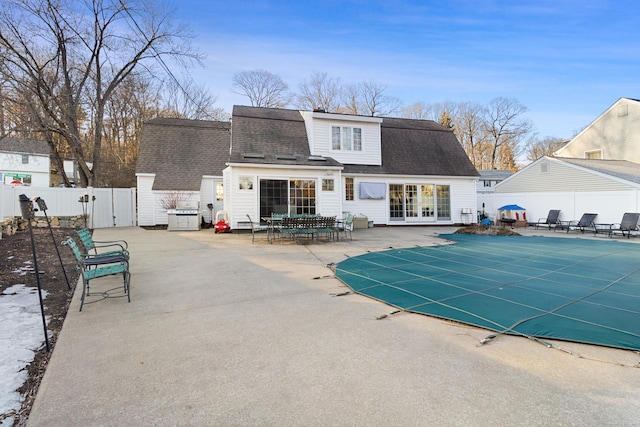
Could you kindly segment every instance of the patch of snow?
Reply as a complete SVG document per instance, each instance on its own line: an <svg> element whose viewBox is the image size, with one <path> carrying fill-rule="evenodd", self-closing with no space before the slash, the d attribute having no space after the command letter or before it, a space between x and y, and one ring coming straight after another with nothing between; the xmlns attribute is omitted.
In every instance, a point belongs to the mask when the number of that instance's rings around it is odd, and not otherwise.
<svg viewBox="0 0 640 427"><path fill-rule="evenodd" d="M34 359L35 351L42 346L44 342L43 327L37 288L27 286L23 284L16 284L6 289L0 296L0 349L0 414L7 414L19 410L22 403L22 397L16 390L25 383L28 378L26 367ZM13 424L13 417L9 417L0 422L0 426L9 426ZM42 290L42 296L46 298L46 291Z"/></svg>

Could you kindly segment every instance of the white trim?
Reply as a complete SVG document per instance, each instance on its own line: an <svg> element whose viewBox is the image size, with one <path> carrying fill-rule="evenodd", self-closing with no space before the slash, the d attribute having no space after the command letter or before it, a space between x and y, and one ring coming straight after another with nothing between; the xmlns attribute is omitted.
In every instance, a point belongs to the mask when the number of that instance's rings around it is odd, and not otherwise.
<svg viewBox="0 0 640 427"><path fill-rule="evenodd" d="M323 166L319 165L318 166L296 165L287 165L265 164L239 163L226 163L227 166L232 167L260 168L269 169L297 169L320 170L332 170L341 171L345 168L342 166L331 166L327 165Z"/></svg>
<svg viewBox="0 0 640 427"><path fill-rule="evenodd" d="M379 117L361 116L319 112L312 112L311 117L315 119L337 120L344 121L359 122L378 123L382 123L383 119ZM309 111L303 111L307 113ZM303 110L300 111L302 114Z"/></svg>

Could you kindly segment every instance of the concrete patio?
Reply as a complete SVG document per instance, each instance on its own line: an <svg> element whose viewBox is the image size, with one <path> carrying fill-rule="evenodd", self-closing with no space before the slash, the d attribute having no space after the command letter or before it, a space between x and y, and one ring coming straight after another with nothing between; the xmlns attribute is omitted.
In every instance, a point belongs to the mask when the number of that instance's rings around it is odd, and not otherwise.
<svg viewBox="0 0 640 427"><path fill-rule="evenodd" d="M96 426L155 425L160 426L319 425L538 425L637 425L640 418L640 356L634 352L557 341L563 352L523 338L505 336L480 346L488 331L424 316L405 313L391 314L394 308L356 294L336 296L347 291L326 265L369 251L445 243L436 235L455 231L454 227L384 227L354 231L352 240L315 244L268 244L265 239L251 243L251 233L214 234L212 230L173 232L135 228L97 229L95 240L127 239L131 254L132 300L114 299L87 305L79 313L79 286L28 420L28 426ZM518 233L567 238L593 238L579 233L554 233L547 230L517 229ZM637 250L638 237L630 239L630 250ZM120 278L105 279L116 285Z"/></svg>

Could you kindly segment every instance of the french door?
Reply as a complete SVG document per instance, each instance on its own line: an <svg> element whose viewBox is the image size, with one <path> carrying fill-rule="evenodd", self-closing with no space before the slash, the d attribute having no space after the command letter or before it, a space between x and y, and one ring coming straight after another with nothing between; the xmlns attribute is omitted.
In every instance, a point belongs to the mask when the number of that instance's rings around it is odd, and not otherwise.
<svg viewBox="0 0 640 427"><path fill-rule="evenodd" d="M389 214L391 222L422 223L434 222L437 220L450 220L450 201L449 186L445 185L423 184L416 184L408 183L406 184L389 184Z"/></svg>

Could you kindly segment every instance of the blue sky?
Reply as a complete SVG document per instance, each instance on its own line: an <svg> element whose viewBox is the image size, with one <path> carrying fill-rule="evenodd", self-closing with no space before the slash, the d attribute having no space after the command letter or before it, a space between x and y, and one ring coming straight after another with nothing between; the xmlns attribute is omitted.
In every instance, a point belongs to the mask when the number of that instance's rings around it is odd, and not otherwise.
<svg viewBox="0 0 640 427"><path fill-rule="evenodd" d="M496 97L515 98L529 109L527 116L540 136L570 137L592 121L621 97L640 98L640 3L634 0L606 1L578 0L496 1L367 1L363 0L341 1L228 1L185 0L174 3L178 18L188 22L195 35L195 45L206 54L205 68L193 71L194 78L218 97L218 105L230 112L233 104L249 105L248 98L233 93L232 76L238 71L264 69L278 75L294 90L316 70L350 84L372 80L388 86L387 94L398 98L406 105L417 102L432 103L448 101L486 103Z"/></svg>

